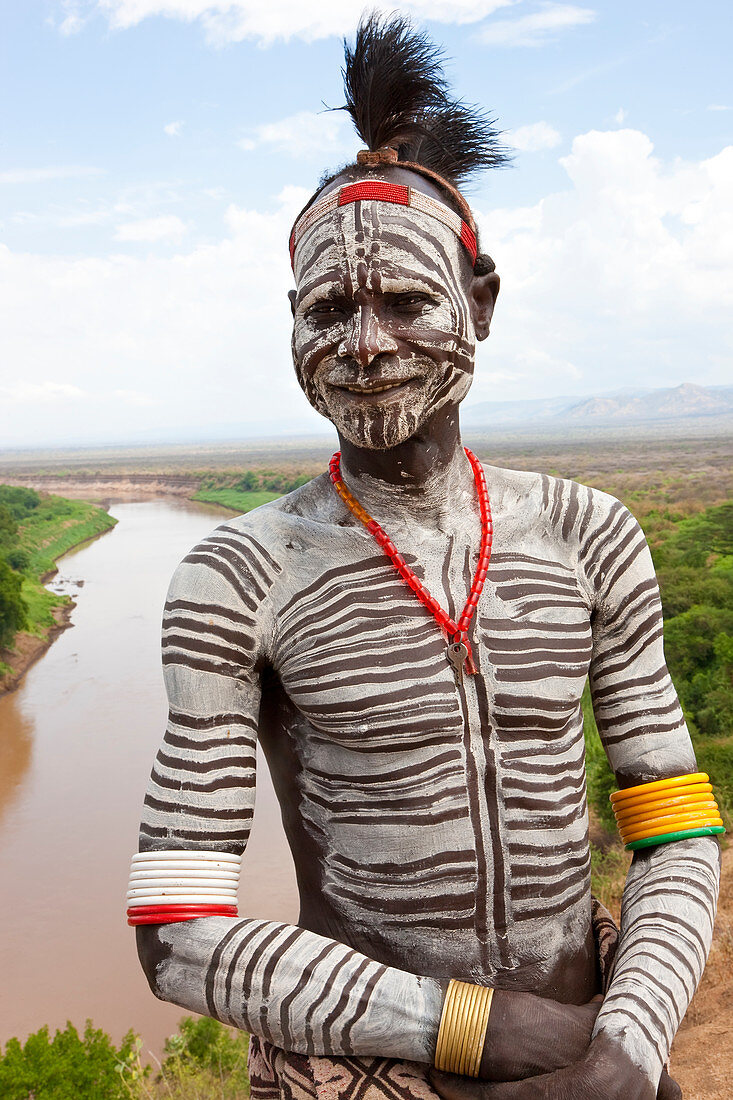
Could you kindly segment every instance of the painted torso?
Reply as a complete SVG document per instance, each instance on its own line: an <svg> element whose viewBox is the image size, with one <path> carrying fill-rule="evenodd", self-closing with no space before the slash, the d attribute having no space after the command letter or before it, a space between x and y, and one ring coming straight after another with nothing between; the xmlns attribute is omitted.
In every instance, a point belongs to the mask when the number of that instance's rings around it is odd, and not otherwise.
<svg viewBox="0 0 733 1100"><path fill-rule="evenodd" d="M301 893L301 926L342 941L380 961L438 977L493 978L496 983L579 1001L595 992L595 965L590 933L590 877L581 702L591 654L591 596L579 556L583 531L601 523L592 492L567 482L488 468L494 522L494 553L472 634L478 673L458 686L445 656L445 638L365 530L353 525L325 477L280 502L224 524L206 543L258 562L252 594L258 602L263 698L258 731L273 775L296 863ZM467 595L478 549L478 521L472 509L463 509L451 534L423 533L417 523L388 528L408 562L443 606L455 617Z"/></svg>

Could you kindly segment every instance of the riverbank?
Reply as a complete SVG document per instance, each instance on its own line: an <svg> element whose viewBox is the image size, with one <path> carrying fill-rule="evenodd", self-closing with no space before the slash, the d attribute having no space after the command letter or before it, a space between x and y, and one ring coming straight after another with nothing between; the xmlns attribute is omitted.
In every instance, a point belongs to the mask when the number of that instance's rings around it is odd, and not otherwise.
<svg viewBox="0 0 733 1100"><path fill-rule="evenodd" d="M70 619L75 603L70 596L50 591L46 586L56 573L56 561L71 550L95 539L114 527L117 521L101 507L90 503L47 494L41 496L36 506L29 510L18 525L16 548L23 556L21 596L26 610L26 628L17 632L11 646L0 649L0 696L16 689L29 669L45 654L57 636L71 625Z"/></svg>

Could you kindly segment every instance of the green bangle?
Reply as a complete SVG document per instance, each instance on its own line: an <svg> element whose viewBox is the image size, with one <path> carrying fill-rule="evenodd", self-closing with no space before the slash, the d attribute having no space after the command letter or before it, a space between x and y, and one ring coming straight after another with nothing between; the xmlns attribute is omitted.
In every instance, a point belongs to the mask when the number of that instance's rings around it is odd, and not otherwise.
<svg viewBox="0 0 733 1100"><path fill-rule="evenodd" d="M674 841L691 838L721 834L725 832L724 826L707 826L699 828L680 831L663 834L638 840L630 843L625 846L627 850L637 850Z"/></svg>

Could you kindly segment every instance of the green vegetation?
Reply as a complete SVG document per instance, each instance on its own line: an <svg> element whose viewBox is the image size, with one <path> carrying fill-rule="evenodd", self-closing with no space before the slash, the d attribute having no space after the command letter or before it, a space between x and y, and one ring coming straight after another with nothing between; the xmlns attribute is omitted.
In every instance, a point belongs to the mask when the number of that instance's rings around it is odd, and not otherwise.
<svg viewBox="0 0 733 1100"><path fill-rule="evenodd" d="M249 1082L246 1068L248 1035L227 1028L214 1019L186 1017L180 1022L178 1032L165 1041L164 1060L158 1072L141 1060L142 1042L133 1031L129 1031L118 1048L106 1033L88 1021L82 1038L71 1024L51 1037L46 1026L22 1043L12 1038L0 1054L0 1095L5 1100L155 1100L166 1097L170 1100L245 1100L249 1095Z"/></svg>
<svg viewBox="0 0 733 1100"><path fill-rule="evenodd" d="M217 489L199 490L192 499L203 502L217 504L242 514L250 511L281 496L283 494L264 491L244 491L232 488L223 487Z"/></svg>
<svg viewBox="0 0 733 1100"><path fill-rule="evenodd" d="M19 524L19 545L29 556L27 572L40 578L53 571L55 561L72 548L95 537L114 526L116 521L102 508L84 501L72 500L55 496L40 497L38 507Z"/></svg>
<svg viewBox="0 0 733 1100"><path fill-rule="evenodd" d="M294 477L286 473L268 470L248 470L238 477L222 474L209 474L202 479L201 488L194 494L192 499L204 502L218 504L241 514L252 510L300 487L310 479L306 474L300 474Z"/></svg>
<svg viewBox="0 0 733 1100"><path fill-rule="evenodd" d="M249 1096L249 1079L247 1069L248 1035L224 1026L216 1020L206 1017L198 1018L186 1017L179 1024L178 1032L166 1040L164 1051L166 1056L153 1090L143 1094L150 1097L164 1095L179 1100L242 1100Z"/></svg>
<svg viewBox="0 0 733 1100"><path fill-rule="evenodd" d="M589 686L586 682L582 700L585 744L588 800L601 824L615 836L615 819L609 798L611 793L618 787L601 742L593 712Z"/></svg>
<svg viewBox="0 0 733 1100"><path fill-rule="evenodd" d="M0 1096L7 1100L76 1100L98 1098L102 1100L129 1100L131 1093L127 1080L132 1077L135 1058L135 1035L129 1031L118 1050L103 1030L95 1029L88 1021L82 1038L70 1023L51 1038L47 1026L30 1036L23 1045L15 1038L9 1040L0 1059Z"/></svg>
<svg viewBox="0 0 733 1100"><path fill-rule="evenodd" d="M626 877L631 860L631 853L627 852L620 844L613 844L602 850L591 843L591 874L593 895L618 918L620 912L621 900Z"/></svg>
<svg viewBox="0 0 733 1100"><path fill-rule="evenodd" d="M11 649L16 633L22 629L39 636L55 625L53 610L69 602L68 597L56 595L47 591L42 584L43 578L53 571L55 560L72 548L98 535L112 527L117 522L102 509L87 502L40 494L30 489L0 485L0 648ZM0 675L8 670L8 663L0 666Z"/></svg>

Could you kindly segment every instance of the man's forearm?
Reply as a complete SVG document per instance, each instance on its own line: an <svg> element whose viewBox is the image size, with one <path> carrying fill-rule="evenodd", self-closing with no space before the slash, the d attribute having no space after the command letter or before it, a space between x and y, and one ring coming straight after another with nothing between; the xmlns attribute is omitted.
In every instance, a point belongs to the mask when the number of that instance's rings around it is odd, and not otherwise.
<svg viewBox="0 0 733 1100"><path fill-rule="evenodd" d="M138 929L140 953L156 995L189 1010L212 1016L268 1040L285 1049L309 1054L376 1055L426 1062L432 1061L444 994L438 981L384 966L339 943L296 927L261 920L216 917Z"/></svg>
<svg viewBox="0 0 733 1100"><path fill-rule="evenodd" d="M716 841L704 837L658 846L636 856L627 878L622 907L622 937L612 982L597 1019L594 1033L615 1041L653 1083L657 1082L677 1030L700 979L711 943L719 879L719 849Z"/></svg>

